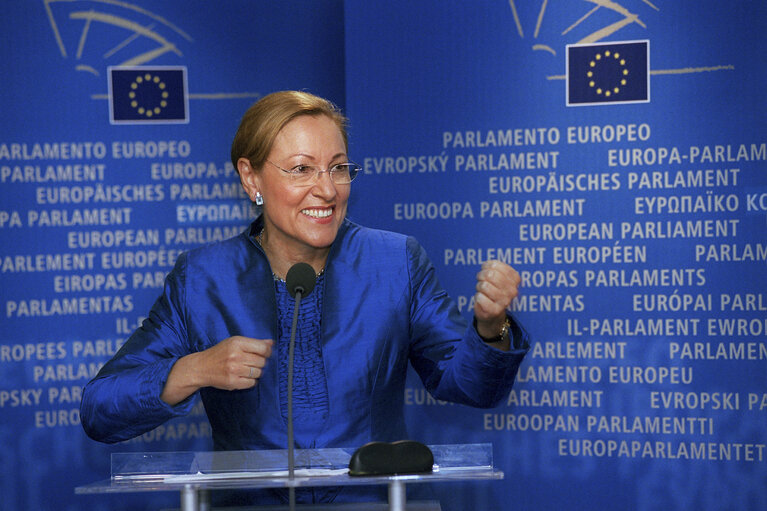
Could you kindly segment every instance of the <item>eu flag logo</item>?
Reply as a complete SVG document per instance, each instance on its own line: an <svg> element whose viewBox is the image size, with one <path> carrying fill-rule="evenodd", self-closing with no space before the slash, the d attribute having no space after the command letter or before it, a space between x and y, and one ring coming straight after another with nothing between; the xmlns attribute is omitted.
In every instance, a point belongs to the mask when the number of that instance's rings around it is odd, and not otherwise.
<svg viewBox="0 0 767 511"><path fill-rule="evenodd" d="M109 67L110 119L112 124L130 123L134 124L155 123L161 124L178 123L188 123L188 105L186 89L186 67L156 67L143 66L139 67Z"/></svg>
<svg viewBox="0 0 767 511"><path fill-rule="evenodd" d="M604 104L649 102L649 40L567 46L567 106Z"/></svg>

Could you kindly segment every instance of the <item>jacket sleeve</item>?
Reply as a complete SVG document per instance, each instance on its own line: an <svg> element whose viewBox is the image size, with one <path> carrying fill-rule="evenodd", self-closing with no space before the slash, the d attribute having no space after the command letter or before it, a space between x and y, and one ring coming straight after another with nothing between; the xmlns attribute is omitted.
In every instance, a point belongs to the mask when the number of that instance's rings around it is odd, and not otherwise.
<svg viewBox="0 0 767 511"><path fill-rule="evenodd" d="M80 410L82 425L88 436L97 441L112 443L133 438L153 429L169 419L189 413L194 405L193 396L173 407L159 399L168 375L174 363L183 356L191 352L187 338L184 285L186 273L186 255L182 255L166 279L163 292L154 304L149 315L115 355L84 388Z"/></svg>
<svg viewBox="0 0 767 511"><path fill-rule="evenodd" d="M411 292L410 319L411 329L411 345L410 360L428 391L437 399L455 402L488 409L497 405L510 393L520 364L529 347L529 336L512 316L512 348L507 352L496 349L483 342L474 327L461 316L455 304L440 286L436 277L434 268L423 248L412 238L408 238L407 245Z"/></svg>

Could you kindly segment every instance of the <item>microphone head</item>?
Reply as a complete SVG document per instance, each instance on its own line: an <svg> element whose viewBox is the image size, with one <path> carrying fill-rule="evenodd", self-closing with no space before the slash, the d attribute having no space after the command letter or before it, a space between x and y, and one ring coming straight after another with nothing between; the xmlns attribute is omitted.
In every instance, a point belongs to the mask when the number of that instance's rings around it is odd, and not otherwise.
<svg viewBox="0 0 767 511"><path fill-rule="evenodd" d="M293 265L287 272L286 279L287 289L291 296L295 297L300 292L302 297L309 295L315 286L317 276L312 266L307 263L301 262Z"/></svg>

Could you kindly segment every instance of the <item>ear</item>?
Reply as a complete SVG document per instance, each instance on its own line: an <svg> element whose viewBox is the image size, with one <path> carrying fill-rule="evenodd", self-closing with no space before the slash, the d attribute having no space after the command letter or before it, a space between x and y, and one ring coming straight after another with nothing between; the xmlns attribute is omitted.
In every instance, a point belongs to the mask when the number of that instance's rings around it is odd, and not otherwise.
<svg viewBox="0 0 767 511"><path fill-rule="evenodd" d="M241 183L243 188L252 201L254 201L257 193L261 191L259 175L252 167L248 159L244 158L240 158L237 162L237 166Z"/></svg>

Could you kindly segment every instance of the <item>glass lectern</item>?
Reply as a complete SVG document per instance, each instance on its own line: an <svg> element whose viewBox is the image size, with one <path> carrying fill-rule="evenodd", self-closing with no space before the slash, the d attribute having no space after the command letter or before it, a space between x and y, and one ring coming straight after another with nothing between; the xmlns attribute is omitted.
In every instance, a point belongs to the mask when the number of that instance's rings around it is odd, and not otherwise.
<svg viewBox="0 0 767 511"><path fill-rule="evenodd" d="M494 480L503 478L503 473L493 467L492 448L490 444L429 445L435 458L432 473L376 476L349 476L348 463L355 449L334 449L295 450L294 478L289 477L287 466L288 450L250 451L123 453L112 454L110 479L75 488L77 494L177 491L181 494L181 511L210 511L209 491L220 490L362 485L388 485L388 503L318 505L314 506L296 506L302 510L337 510L350 509L370 511L377 510L404 511L408 510L437 511L441 508L438 502L406 502L405 484L469 480ZM272 507L264 509L282 509Z"/></svg>

